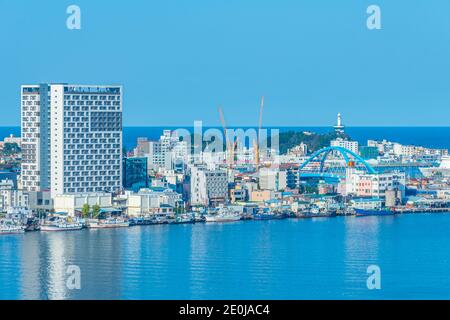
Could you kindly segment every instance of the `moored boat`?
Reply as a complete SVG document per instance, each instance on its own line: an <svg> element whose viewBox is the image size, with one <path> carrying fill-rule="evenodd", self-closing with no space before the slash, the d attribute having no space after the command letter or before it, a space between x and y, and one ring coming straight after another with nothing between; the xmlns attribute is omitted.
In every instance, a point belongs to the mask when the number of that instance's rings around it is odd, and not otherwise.
<svg viewBox="0 0 450 320"><path fill-rule="evenodd" d="M130 226L130 222L125 220L122 218L108 218L106 219L90 219L88 222L88 227L91 228L113 228L128 227Z"/></svg>
<svg viewBox="0 0 450 320"><path fill-rule="evenodd" d="M395 214L395 212L391 210L387 209L362 209L354 208L356 216L391 216Z"/></svg>
<svg viewBox="0 0 450 320"><path fill-rule="evenodd" d="M237 221L241 220L241 215L237 213L221 213L217 214L210 214L205 216L205 221L208 222L230 222Z"/></svg>
<svg viewBox="0 0 450 320"><path fill-rule="evenodd" d="M61 222L49 223L45 223L40 226L40 231L48 231L46 232L55 231L73 231L80 230L83 228L83 224L78 222L72 222L72 223L60 221Z"/></svg>
<svg viewBox="0 0 450 320"><path fill-rule="evenodd" d="M274 212L271 211L267 212L259 212L254 214L253 217L254 220L269 220L280 219L284 219L288 217L288 214L283 212Z"/></svg>
<svg viewBox="0 0 450 320"><path fill-rule="evenodd" d="M21 226L22 225L6 224L0 224L0 234L17 234L24 233L25 231L25 227Z"/></svg>
<svg viewBox="0 0 450 320"><path fill-rule="evenodd" d="M298 214L297 217L302 218L313 218L332 217L336 217L336 215L337 215L335 210L328 210L324 208L320 208L316 206L312 206L310 209L305 211Z"/></svg>
<svg viewBox="0 0 450 320"><path fill-rule="evenodd" d="M188 214L184 213L186 214L180 214L175 216L174 221L171 223L177 224L181 224L194 223L195 221L195 219L193 215L192 214Z"/></svg>

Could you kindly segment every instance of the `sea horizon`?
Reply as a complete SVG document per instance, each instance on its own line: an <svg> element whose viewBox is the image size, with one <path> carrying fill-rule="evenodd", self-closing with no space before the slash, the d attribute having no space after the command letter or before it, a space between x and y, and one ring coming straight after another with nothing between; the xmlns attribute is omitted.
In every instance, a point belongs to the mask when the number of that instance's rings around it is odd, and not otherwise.
<svg viewBox="0 0 450 320"><path fill-rule="evenodd" d="M439 127L397 126L399 127L385 126L376 127L370 126L367 127L349 126L344 129L351 138L357 141L361 145L366 145L368 140L385 140L396 142L403 144L414 145L435 148L450 149L450 139L446 138L450 136L450 127ZM178 128L191 129L194 127L192 126L123 126L123 146L128 149L133 148L136 144L137 138L142 137L146 137L150 140L158 140L164 129L174 130ZM314 127L308 126L299 126L295 127L289 126L282 127L270 126L263 126L263 128L270 129L280 129L280 132L295 131L313 131L317 133L324 133L333 131L332 126L318 126ZM20 126L0 126L0 140L12 134L20 137ZM203 131L209 128L222 128L219 126L203 126ZM244 129L257 127L237 127L231 126L228 128L242 128Z"/></svg>

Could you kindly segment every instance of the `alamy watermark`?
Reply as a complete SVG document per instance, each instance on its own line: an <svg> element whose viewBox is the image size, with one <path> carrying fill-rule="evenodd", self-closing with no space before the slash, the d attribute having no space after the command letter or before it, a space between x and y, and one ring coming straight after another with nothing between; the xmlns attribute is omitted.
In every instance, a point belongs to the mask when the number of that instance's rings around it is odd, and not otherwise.
<svg viewBox="0 0 450 320"><path fill-rule="evenodd" d="M67 17L66 23L66 27L70 30L80 30L81 28L81 10L79 6L75 5L71 5L67 7L66 12L66 13L70 15Z"/></svg>
<svg viewBox="0 0 450 320"><path fill-rule="evenodd" d="M213 159L220 161L226 161L227 164L233 164L241 160L247 162L252 161L257 164L261 161L270 160L271 164L275 165L279 164L279 157L280 153L279 142L279 129L271 128L272 129L236 128L230 128L225 130L221 130L216 128L209 128L204 130L202 121L194 121L193 132L185 128L176 129L171 131L171 135L174 139L178 139L185 142L194 163L202 161L202 157L206 154Z"/></svg>
<svg viewBox="0 0 450 320"><path fill-rule="evenodd" d="M370 30L380 30L381 28L381 10L379 6L377 5L369 5L366 11L369 15L366 22L367 28Z"/></svg>
<svg viewBox="0 0 450 320"><path fill-rule="evenodd" d="M66 287L70 290L80 290L81 288L81 270L79 266L75 265L70 265L67 267L66 274L67 277L66 282Z"/></svg>
<svg viewBox="0 0 450 320"><path fill-rule="evenodd" d="M369 265L366 272L369 276L367 279L366 284L368 289L371 290L380 290L381 288L381 268L377 265Z"/></svg>

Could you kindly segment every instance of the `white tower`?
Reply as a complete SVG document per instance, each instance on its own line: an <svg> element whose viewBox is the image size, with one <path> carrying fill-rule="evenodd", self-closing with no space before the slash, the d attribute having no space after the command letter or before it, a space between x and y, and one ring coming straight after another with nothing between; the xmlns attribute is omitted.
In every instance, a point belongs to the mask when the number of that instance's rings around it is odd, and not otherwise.
<svg viewBox="0 0 450 320"><path fill-rule="evenodd" d="M336 133L340 133L340 134L344 133L344 130L345 126L343 124L342 126L341 115L339 112L337 115L337 123L334 127L334 128L336 132Z"/></svg>

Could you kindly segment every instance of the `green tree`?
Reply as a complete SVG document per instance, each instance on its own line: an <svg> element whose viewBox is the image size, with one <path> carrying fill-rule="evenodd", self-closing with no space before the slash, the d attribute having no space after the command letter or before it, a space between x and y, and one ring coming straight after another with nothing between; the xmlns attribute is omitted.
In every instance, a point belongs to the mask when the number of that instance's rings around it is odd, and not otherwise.
<svg viewBox="0 0 450 320"><path fill-rule="evenodd" d="M83 218L87 218L89 214L90 210L90 208L89 203L88 205L87 203L83 205L82 210L82 216Z"/></svg>
<svg viewBox="0 0 450 320"><path fill-rule="evenodd" d="M98 217L100 213L100 209L101 209L99 205L97 204L96 204L92 206L92 209L93 217L96 218Z"/></svg>
<svg viewBox="0 0 450 320"><path fill-rule="evenodd" d="M5 143L2 151L3 155L8 156L20 153L21 152L21 148L16 144L18 143Z"/></svg>

